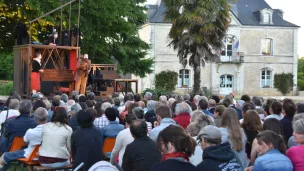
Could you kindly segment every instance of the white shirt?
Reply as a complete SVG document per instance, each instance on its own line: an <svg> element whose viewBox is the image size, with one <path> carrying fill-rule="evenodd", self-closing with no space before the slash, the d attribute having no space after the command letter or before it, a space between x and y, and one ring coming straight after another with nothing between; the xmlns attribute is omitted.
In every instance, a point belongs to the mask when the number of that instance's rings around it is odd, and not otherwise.
<svg viewBox="0 0 304 171"><path fill-rule="evenodd" d="M14 109L9 109L8 113L8 117L6 118L14 117L15 116L19 116L20 114L18 110ZM7 110L3 111L0 113L0 130L1 128L1 124L5 122L7 113Z"/></svg>
<svg viewBox="0 0 304 171"><path fill-rule="evenodd" d="M280 120L284 117L283 116L281 113L280 115L274 114L270 114L272 115L268 115L265 119L266 120L270 118L274 118Z"/></svg>
<svg viewBox="0 0 304 171"><path fill-rule="evenodd" d="M203 161L202 157L203 155L203 151L200 145L197 144L195 148L194 155L193 155L189 158L189 162L194 165L196 166ZM193 137L192 137L195 141L197 140L197 136Z"/></svg>
<svg viewBox="0 0 304 171"><path fill-rule="evenodd" d="M95 127L100 128L102 128L108 125L109 123L109 121L105 115L106 114L102 114L102 116L98 118L95 119L93 123ZM116 118L116 121L119 122L119 120L120 119Z"/></svg>
<svg viewBox="0 0 304 171"><path fill-rule="evenodd" d="M38 145L40 145L42 140L42 136L43 128L44 124L40 125L39 125L35 128L27 130L23 138L24 138L24 142L28 143L28 147L25 149L23 150L25 151L24 156L25 157L27 158L32 152L33 151L35 146Z"/></svg>
<svg viewBox="0 0 304 171"><path fill-rule="evenodd" d="M111 164L115 165L115 159L119 152L119 165L121 166L122 164L124 153L127 145L133 142L134 140L134 138L132 136L129 128L123 130L117 135L115 145L111 154L111 158L110 160Z"/></svg>

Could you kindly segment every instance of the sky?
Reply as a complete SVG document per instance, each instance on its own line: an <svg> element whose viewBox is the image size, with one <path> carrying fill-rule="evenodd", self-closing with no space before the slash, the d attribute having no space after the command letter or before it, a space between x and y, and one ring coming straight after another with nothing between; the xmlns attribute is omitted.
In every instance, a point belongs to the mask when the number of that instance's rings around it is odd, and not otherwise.
<svg viewBox="0 0 304 171"><path fill-rule="evenodd" d="M284 19L288 21L301 27L299 30L298 35L298 53L299 57L304 57L304 20L302 16L303 16L303 13L301 12L304 5L304 0L266 0L267 3L274 9L282 9L284 13ZM154 4L158 1L156 0L147 0L146 4Z"/></svg>

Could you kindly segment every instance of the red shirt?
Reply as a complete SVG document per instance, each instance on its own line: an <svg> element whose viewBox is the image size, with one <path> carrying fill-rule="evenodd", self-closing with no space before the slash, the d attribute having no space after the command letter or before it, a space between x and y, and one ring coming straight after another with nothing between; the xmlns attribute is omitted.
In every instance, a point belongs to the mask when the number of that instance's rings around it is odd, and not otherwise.
<svg viewBox="0 0 304 171"><path fill-rule="evenodd" d="M189 113L182 113L178 115L174 118L174 122L175 120L177 124L185 129L187 128L187 127L190 123L190 119L191 117Z"/></svg>

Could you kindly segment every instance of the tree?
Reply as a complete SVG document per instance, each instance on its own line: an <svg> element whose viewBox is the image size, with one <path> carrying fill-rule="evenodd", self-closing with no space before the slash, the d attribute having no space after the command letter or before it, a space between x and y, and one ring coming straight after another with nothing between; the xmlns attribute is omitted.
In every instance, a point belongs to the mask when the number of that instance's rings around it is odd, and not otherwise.
<svg viewBox="0 0 304 171"><path fill-rule="evenodd" d="M178 73L174 71L166 70L168 71L163 71L157 74L156 73L155 80L155 88L158 90L163 90L167 92L173 92L171 91L175 90L178 80Z"/></svg>
<svg viewBox="0 0 304 171"><path fill-rule="evenodd" d="M154 61L149 58L145 58L150 46L138 37L138 30L146 21L145 7L139 4L146 2L143 0L86 0L81 2L81 6L80 29L83 36L81 52L89 54L94 63L117 63L121 72L126 73L132 73L139 76L144 77L146 73L152 73L151 67ZM18 22L22 22L29 26L28 22L60 6L61 0L0 0L0 15L3 17L0 22L5 24L5 30L0 28L0 48L5 49L11 53L14 43L14 28ZM60 10L32 24L31 31L33 40L43 42L46 38L47 34L50 34L52 26L60 26L61 17ZM71 28L77 27L78 11L78 3L77 1L72 5ZM68 29L69 23L69 5L63 9L63 29ZM62 4L67 2L70 0L62 0ZM11 33L5 37L9 31ZM4 37L5 41L1 42Z"/></svg>
<svg viewBox="0 0 304 171"><path fill-rule="evenodd" d="M217 60L220 54L221 49L223 45L222 41L226 34L230 21L230 14L229 16L230 7L226 0L218 0L214 1L204 0L164 0L167 8L165 16L167 20L172 22L172 26L170 31L169 36L172 39L169 45L173 47L173 49L177 51L177 55L181 64L185 67L188 64L193 67L194 73L194 80L193 93L197 94L200 90L200 85L201 81L200 77L201 73L201 66L204 67L206 62L212 62Z"/></svg>
<svg viewBox="0 0 304 171"><path fill-rule="evenodd" d="M274 76L274 87L278 89L283 95L285 95L290 92L294 84L293 79L293 74L291 73L286 73L282 72L284 73L276 74Z"/></svg>

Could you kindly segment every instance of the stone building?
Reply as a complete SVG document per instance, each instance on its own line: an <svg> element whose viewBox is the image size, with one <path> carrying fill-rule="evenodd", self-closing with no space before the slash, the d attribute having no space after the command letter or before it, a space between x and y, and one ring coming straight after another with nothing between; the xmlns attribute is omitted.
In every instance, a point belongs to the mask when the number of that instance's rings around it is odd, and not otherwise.
<svg viewBox="0 0 304 171"><path fill-rule="evenodd" d="M213 63L208 63L201 71L201 87L205 87L215 93L226 94L233 92L237 94L266 95L281 95L273 86L274 78L274 74L284 72L293 74L295 84L297 81L297 38L298 26L289 22L284 20L283 11L278 9L273 9L263 0L239 0L230 7L231 23L224 41L225 45L221 53L220 61ZM178 80L177 91L182 92L188 91L193 85L193 71L190 66L182 67L178 60L177 54L172 48L168 47L169 41L168 34L172 25L164 20L164 13L166 9L163 1L159 0L157 4L153 5L148 5L148 23L143 26L139 34L142 39L151 44L151 49L148 57L155 58L154 72L145 78L139 79L139 89L143 90L154 86L154 75L164 70L172 70L179 73ZM296 85L294 85L294 93L296 89Z"/></svg>

